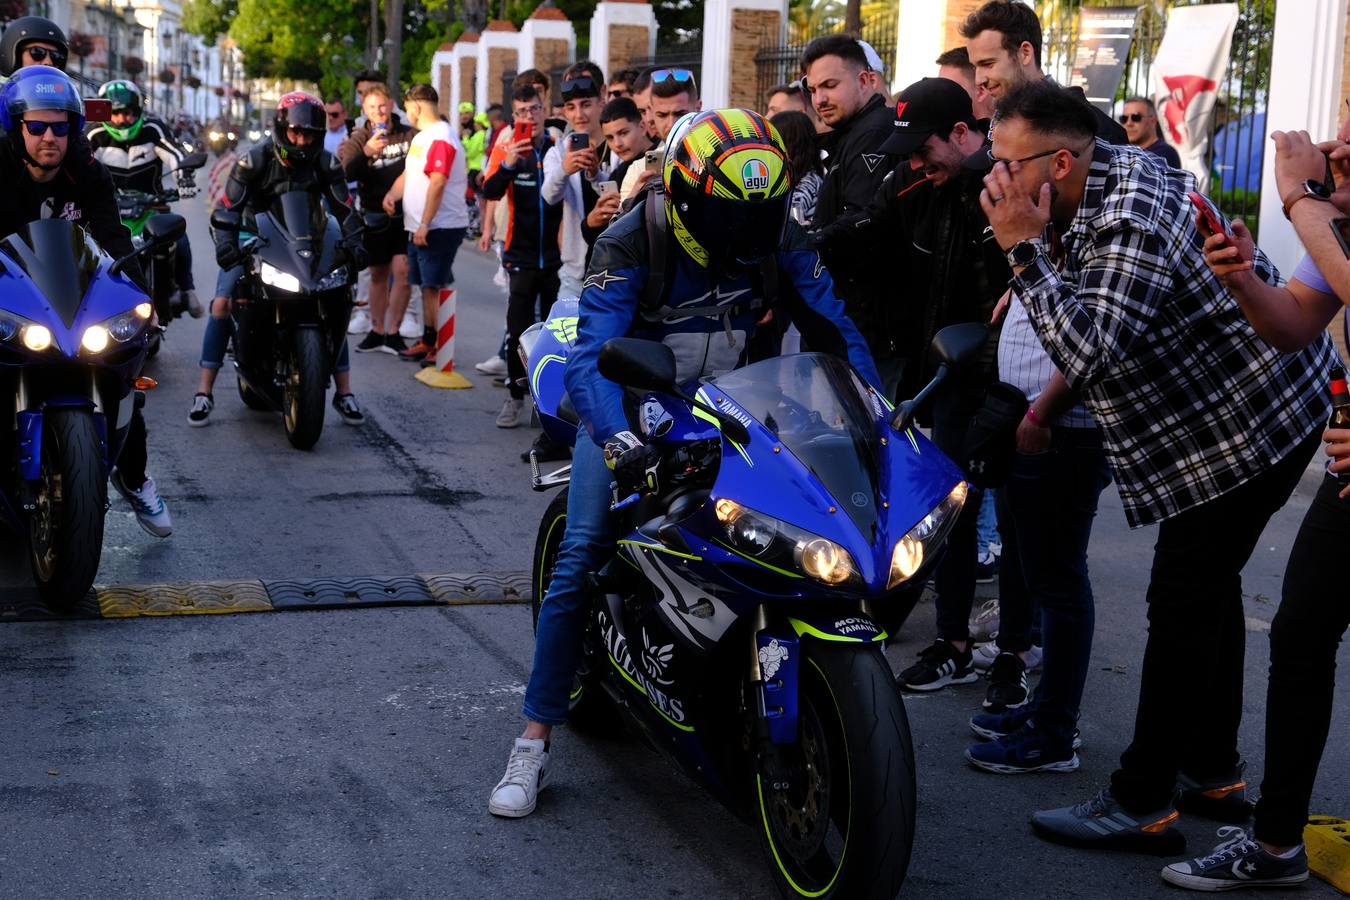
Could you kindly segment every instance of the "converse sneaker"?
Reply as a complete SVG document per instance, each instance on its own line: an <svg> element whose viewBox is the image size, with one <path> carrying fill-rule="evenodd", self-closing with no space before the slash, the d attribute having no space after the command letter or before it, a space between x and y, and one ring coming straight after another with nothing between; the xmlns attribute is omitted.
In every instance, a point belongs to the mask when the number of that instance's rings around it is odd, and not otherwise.
<svg viewBox="0 0 1350 900"><path fill-rule="evenodd" d="M971 664L971 654L969 650L962 652L945 639L938 639L929 647L919 653L919 662L901 672L896 681L902 689L917 691L934 691L951 684L965 684L974 682L978 677Z"/></svg>
<svg viewBox="0 0 1350 900"><path fill-rule="evenodd" d="M983 707L992 712L1000 712L1018 708L1026 704L1029 697L1029 691L1025 664L1017 654L1009 652L1001 652L989 669L989 683Z"/></svg>
<svg viewBox="0 0 1350 900"><path fill-rule="evenodd" d="M1181 771L1178 776L1179 791L1176 804L1179 810L1216 821L1231 824L1243 824L1251 819L1255 807L1246 797L1247 782L1244 777L1246 762L1242 761L1233 771L1214 778L1198 780Z"/></svg>
<svg viewBox="0 0 1350 900"><path fill-rule="evenodd" d="M370 315L368 306L363 304L359 304L354 307L349 324L348 333L354 335L368 333L372 328L372 321Z"/></svg>
<svg viewBox="0 0 1350 900"><path fill-rule="evenodd" d="M514 428L520 425L524 407L524 399L508 397L497 417L495 423L498 428Z"/></svg>
<svg viewBox="0 0 1350 900"><path fill-rule="evenodd" d="M166 505L158 493L154 480L147 477L143 485L133 489L125 483L120 470L114 469L110 476L110 481L115 488L131 506L141 527L148 533L157 537L164 538L172 534L172 521Z"/></svg>
<svg viewBox="0 0 1350 900"><path fill-rule="evenodd" d="M488 807L490 813L497 816L517 818L529 815L536 807L538 794L547 784L549 751L547 742L541 739L516 738L505 773L490 795Z"/></svg>
<svg viewBox="0 0 1350 900"><path fill-rule="evenodd" d="M180 300L183 306L192 318L202 318L205 312L205 308L193 289L180 290Z"/></svg>
<svg viewBox="0 0 1350 900"><path fill-rule="evenodd" d="M1006 737L1025 727L1034 727L1033 710L1029 705L1006 713L988 713L974 715L970 720L970 729L975 735L983 740L992 741ZM1074 750L1080 749L1083 743L1079 729L1075 728L1072 736L1071 745Z"/></svg>
<svg viewBox="0 0 1350 900"><path fill-rule="evenodd" d="M365 417L353 394L335 394L331 404L341 417L344 423L353 426L358 426L364 423Z"/></svg>
<svg viewBox="0 0 1350 900"><path fill-rule="evenodd" d="M1249 887L1267 887L1297 885L1309 879L1309 868L1306 850L1301 844L1289 856L1278 856L1267 851L1240 828L1229 826L1218 829L1218 835L1222 840L1208 856L1168 865L1160 872L1164 881L1180 887L1202 891L1221 891Z"/></svg>
<svg viewBox="0 0 1350 900"><path fill-rule="evenodd" d="M188 418L189 425L193 427L203 427L209 424L209 418L214 406L212 394L198 393L194 395Z"/></svg>
<svg viewBox="0 0 1350 900"><path fill-rule="evenodd" d="M976 768L998 774L1016 774L1040 772L1072 772L1079 768L1079 759L1071 744L1038 729L1029 719L1027 724L1013 733L989 742L972 745L965 752L966 759Z"/></svg>
<svg viewBox="0 0 1350 900"><path fill-rule="evenodd" d="M495 356L487 360L475 364L475 369L482 374L492 376L505 376L507 373L507 364L505 359L499 356Z"/></svg>
<svg viewBox="0 0 1350 900"><path fill-rule="evenodd" d="M1031 825L1038 836L1053 842L1077 847L1127 850L1158 855L1176 855L1184 852L1186 841L1184 834L1171 825L1180 816L1174 807L1170 806L1138 815L1126 812L1107 789L1087 801L1070 807L1034 812L1031 817Z"/></svg>

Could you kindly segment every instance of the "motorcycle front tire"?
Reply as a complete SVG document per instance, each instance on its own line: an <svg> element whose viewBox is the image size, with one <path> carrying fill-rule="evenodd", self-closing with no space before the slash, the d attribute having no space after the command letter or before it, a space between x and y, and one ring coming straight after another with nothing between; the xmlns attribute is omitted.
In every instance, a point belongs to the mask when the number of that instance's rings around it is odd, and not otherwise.
<svg viewBox="0 0 1350 900"><path fill-rule="evenodd" d="M283 417L288 440L296 449L311 450L320 438L323 426L329 367L322 334L315 328L297 328L294 333L292 355L284 393Z"/></svg>
<svg viewBox="0 0 1350 900"><path fill-rule="evenodd" d="M107 480L98 436L90 410L49 408L44 414L37 507L29 517L29 559L39 595L54 612L69 613L87 596L100 564L107 496Z"/></svg>

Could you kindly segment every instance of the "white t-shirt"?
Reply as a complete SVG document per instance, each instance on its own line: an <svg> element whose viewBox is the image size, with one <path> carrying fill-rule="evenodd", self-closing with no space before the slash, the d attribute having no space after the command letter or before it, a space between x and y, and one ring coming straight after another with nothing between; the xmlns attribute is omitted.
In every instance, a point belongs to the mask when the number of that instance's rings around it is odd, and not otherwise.
<svg viewBox="0 0 1350 900"><path fill-rule="evenodd" d="M429 229L467 228L469 223L466 201L467 175L463 147L449 124L439 120L414 136L408 151L405 172L403 207L405 229L411 233L421 228L431 173L440 173L448 176L439 207L430 218Z"/></svg>

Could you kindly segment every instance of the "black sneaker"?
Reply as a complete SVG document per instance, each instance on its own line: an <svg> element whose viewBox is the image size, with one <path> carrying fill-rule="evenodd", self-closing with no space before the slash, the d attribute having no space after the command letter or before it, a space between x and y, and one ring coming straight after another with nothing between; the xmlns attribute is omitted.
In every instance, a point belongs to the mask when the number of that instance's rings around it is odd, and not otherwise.
<svg viewBox="0 0 1350 900"><path fill-rule="evenodd" d="M1028 702L1029 694L1026 666L1017 654L1005 651L999 654L989 669L989 683L983 707L992 712L1004 712L1022 707Z"/></svg>
<svg viewBox="0 0 1350 900"><path fill-rule="evenodd" d="M524 451L521 455L521 460L528 463L530 459L530 453L534 452L538 462L559 461L570 459L571 455L570 449L567 445L554 440L542 431L536 438L529 450Z"/></svg>
<svg viewBox="0 0 1350 900"><path fill-rule="evenodd" d="M1178 775L1178 793L1176 805L1179 810L1216 821L1231 824L1243 824L1250 820L1254 811L1254 804L1246 798L1247 782L1244 777L1246 762L1242 761L1232 772L1216 778L1197 780L1183 772Z"/></svg>
<svg viewBox="0 0 1350 900"><path fill-rule="evenodd" d="M403 337L397 333L392 333L384 337L384 345L380 348L383 352L394 355L397 355L407 350L407 345Z"/></svg>
<svg viewBox="0 0 1350 900"><path fill-rule="evenodd" d="M1034 711L1030 708L1025 706L1017 710L1005 713L989 714L975 714L969 721L971 731L982 740L993 741L1006 737L1025 727L1033 727L1034 723L1032 717ZM1071 743L1073 750L1081 749L1083 743L1080 730L1075 728Z"/></svg>
<svg viewBox="0 0 1350 900"><path fill-rule="evenodd" d="M1169 806L1140 815L1127 812L1114 798L1110 790L1103 790L1088 801L1068 807L1034 812L1031 817L1032 828L1039 837L1062 845L1098 849L1117 849L1163 856L1184 853L1186 844L1185 834L1173 826L1179 815L1174 807Z"/></svg>
<svg viewBox="0 0 1350 900"><path fill-rule="evenodd" d="M963 652L958 650L950 642L939 638L929 647L919 653L919 662L906 669L897 676L897 683L902 689L917 691L935 691L951 684L966 684L974 682L979 677L972 665L972 655L969 649Z"/></svg>
<svg viewBox="0 0 1350 900"><path fill-rule="evenodd" d="M194 396L188 417L189 425L193 427L203 427L209 424L209 418L214 406L213 398L211 394L198 393Z"/></svg>
<svg viewBox="0 0 1350 900"><path fill-rule="evenodd" d="M380 351L384 350L386 346L387 336L382 334L378 334L372 330L365 337L355 348L356 352L361 353Z"/></svg>
<svg viewBox="0 0 1350 900"><path fill-rule="evenodd" d="M331 403L342 419L345 425L358 426L364 423L365 418L353 394L335 394Z"/></svg>
<svg viewBox="0 0 1350 900"><path fill-rule="evenodd" d="M1066 742L1037 728L1030 720L1026 726L1011 734L993 741L971 745L964 754L970 764L982 770L998 774L1016 774L1042 772L1071 772L1079 769L1080 761L1070 742Z"/></svg>
<svg viewBox="0 0 1350 900"><path fill-rule="evenodd" d="M983 556L978 559L975 567L977 584L988 584L993 583L998 573L998 557L992 553L986 550Z"/></svg>
<svg viewBox="0 0 1350 900"><path fill-rule="evenodd" d="M1183 888L1209 892L1249 887L1287 886L1302 883L1309 878L1308 857L1302 845L1292 857L1284 858L1269 853L1240 828L1230 826L1218 829L1218 836L1224 840L1207 856L1168 865L1160 872L1164 881Z"/></svg>

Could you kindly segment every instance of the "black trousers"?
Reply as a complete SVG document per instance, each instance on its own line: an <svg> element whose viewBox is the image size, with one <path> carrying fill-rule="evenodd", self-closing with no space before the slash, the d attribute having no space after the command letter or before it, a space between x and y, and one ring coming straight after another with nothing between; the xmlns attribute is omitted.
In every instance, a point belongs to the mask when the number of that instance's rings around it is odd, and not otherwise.
<svg viewBox="0 0 1350 900"><path fill-rule="evenodd" d="M506 360L508 368L508 387L513 398L521 399L525 398L527 374L517 352L518 342L522 333L537 321L546 320L560 289L559 268L544 269L515 269L509 271Z"/></svg>
<svg viewBox="0 0 1350 900"><path fill-rule="evenodd" d="M1237 732L1241 720L1246 633L1240 574L1270 518L1287 502L1319 443L1320 428L1275 465L1237 488L1164 521L1159 529L1147 595L1149 627L1133 738L1111 780L1112 793L1125 809L1139 814L1170 806L1179 770L1200 781L1224 776L1238 765Z"/></svg>
<svg viewBox="0 0 1350 900"><path fill-rule="evenodd" d="M1270 632L1270 668L1267 698L1265 774L1255 817L1255 836L1275 846L1290 846L1301 843L1314 783L1332 718L1337 649L1350 623L1350 580L1345 572L1345 555L1350 546L1350 500L1337 497L1345 485L1328 475L1308 509L1292 549L1284 577L1282 599Z"/></svg>
<svg viewBox="0 0 1350 900"><path fill-rule="evenodd" d="M147 479L146 469L147 465L147 431L142 410L136 407L133 412L127 435L116 464L126 485L133 490L140 488ZM128 397L126 402L132 402L132 398Z"/></svg>

